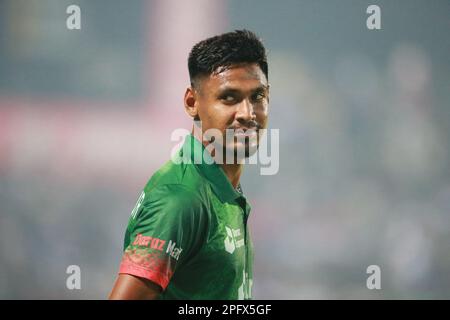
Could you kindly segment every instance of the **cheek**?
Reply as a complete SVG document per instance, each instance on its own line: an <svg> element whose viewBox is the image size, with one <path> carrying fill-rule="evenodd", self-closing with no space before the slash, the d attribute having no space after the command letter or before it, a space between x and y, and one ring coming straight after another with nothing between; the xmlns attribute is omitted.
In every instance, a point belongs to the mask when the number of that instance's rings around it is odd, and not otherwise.
<svg viewBox="0 0 450 320"><path fill-rule="evenodd" d="M214 110L212 110L212 108L210 104L207 100L202 100L204 101L200 101L198 108L198 113L203 127L207 129L214 120Z"/></svg>
<svg viewBox="0 0 450 320"><path fill-rule="evenodd" d="M265 128L267 124L268 114L268 107L266 106L260 110L256 114L258 124L259 122L263 128Z"/></svg>
<svg viewBox="0 0 450 320"><path fill-rule="evenodd" d="M203 130L212 129L212 128L216 129L223 130L227 127L229 116L225 110L220 105L214 104L204 104L199 110L199 115L202 125Z"/></svg>
<svg viewBox="0 0 450 320"><path fill-rule="evenodd" d="M234 108L220 104L216 104L211 106L210 111L211 109L210 115L209 113L211 121L214 121L215 125L217 129L226 129L229 125L233 123L235 115L235 111Z"/></svg>

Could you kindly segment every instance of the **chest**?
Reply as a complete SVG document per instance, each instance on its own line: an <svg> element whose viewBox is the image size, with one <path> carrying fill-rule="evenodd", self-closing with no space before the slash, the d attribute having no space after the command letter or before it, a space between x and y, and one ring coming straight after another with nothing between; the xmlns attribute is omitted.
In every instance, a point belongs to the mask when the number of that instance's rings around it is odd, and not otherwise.
<svg viewBox="0 0 450 320"><path fill-rule="evenodd" d="M253 252L253 247L244 209L237 204L222 203L218 201L212 203L210 226L206 243L202 250L201 259L208 262L209 265L216 265L221 270L225 270L235 276L242 274L243 271L248 272L251 267Z"/></svg>

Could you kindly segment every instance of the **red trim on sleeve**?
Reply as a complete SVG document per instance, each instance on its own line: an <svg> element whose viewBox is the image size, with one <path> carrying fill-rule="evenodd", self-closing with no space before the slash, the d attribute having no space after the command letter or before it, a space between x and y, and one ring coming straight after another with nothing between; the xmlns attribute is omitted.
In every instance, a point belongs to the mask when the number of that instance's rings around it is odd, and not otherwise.
<svg viewBox="0 0 450 320"><path fill-rule="evenodd" d="M119 274L128 274L144 278L152 281L161 286L164 291L168 285L170 280L171 274L164 274L155 270L151 270L144 267L135 263L129 259L125 255L120 265Z"/></svg>

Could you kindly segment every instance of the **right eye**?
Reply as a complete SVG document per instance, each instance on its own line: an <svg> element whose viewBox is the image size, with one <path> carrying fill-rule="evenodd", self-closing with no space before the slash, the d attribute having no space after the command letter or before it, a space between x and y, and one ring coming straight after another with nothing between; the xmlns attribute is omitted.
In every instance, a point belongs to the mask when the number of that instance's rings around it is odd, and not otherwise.
<svg viewBox="0 0 450 320"><path fill-rule="evenodd" d="M221 100L227 103L231 103L235 101L235 97L231 95L225 95L221 97Z"/></svg>

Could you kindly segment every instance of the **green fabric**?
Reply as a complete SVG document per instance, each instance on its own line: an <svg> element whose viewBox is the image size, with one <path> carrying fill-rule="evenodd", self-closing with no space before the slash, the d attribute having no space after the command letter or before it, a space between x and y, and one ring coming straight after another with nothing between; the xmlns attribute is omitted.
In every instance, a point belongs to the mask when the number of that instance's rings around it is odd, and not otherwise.
<svg viewBox="0 0 450 320"><path fill-rule="evenodd" d="M247 221L251 208L243 194L236 191L229 181L221 167L214 162L202 143L190 134L177 154L153 175L145 187L131 215L124 241L124 255L120 273L128 273L147 278L159 284L164 289L160 299L251 299L253 252ZM194 163L197 155L203 155L204 162L200 164Z"/></svg>

